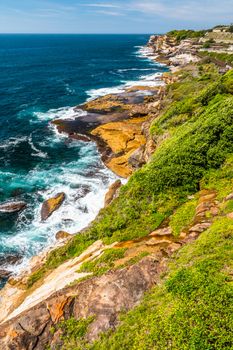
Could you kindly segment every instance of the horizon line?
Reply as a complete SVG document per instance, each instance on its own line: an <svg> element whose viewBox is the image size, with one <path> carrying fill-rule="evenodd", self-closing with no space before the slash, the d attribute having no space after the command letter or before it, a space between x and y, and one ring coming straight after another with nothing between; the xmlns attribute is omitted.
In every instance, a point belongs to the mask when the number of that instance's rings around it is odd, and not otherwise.
<svg viewBox="0 0 233 350"><path fill-rule="evenodd" d="M20 32L16 33L0 32L0 35L151 35L157 33L155 32L147 32L135 33L131 32L121 33L110 33L112 32L106 33L68 33L55 33L51 32L46 33L26 32ZM162 34L164 33L160 33L158 34Z"/></svg>

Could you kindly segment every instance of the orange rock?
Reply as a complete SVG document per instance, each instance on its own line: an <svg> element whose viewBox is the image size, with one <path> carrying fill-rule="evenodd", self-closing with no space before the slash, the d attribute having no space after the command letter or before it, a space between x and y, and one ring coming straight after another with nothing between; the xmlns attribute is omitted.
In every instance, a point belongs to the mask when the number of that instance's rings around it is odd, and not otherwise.
<svg viewBox="0 0 233 350"><path fill-rule="evenodd" d="M132 169L128 161L130 157L138 148L146 143L145 135L142 135L142 125L146 118L144 117L142 118L132 118L127 120L116 122L111 122L100 126L95 129L91 132L92 135L97 136L103 140L111 150L113 154L110 159L108 158L105 162L108 167L114 172L118 175L124 178L129 177L132 173Z"/></svg>
<svg viewBox="0 0 233 350"><path fill-rule="evenodd" d="M65 194L63 193L58 193L56 196L45 201L42 206L41 213L41 218L43 221L47 219L51 214L59 208L65 199Z"/></svg>
<svg viewBox="0 0 233 350"><path fill-rule="evenodd" d="M70 298L67 297L63 295L55 300L57 301L52 303L54 304L48 305L47 306L47 307L49 311L52 321L56 324L61 318L63 316L64 310L65 305L68 303Z"/></svg>
<svg viewBox="0 0 233 350"><path fill-rule="evenodd" d="M232 212L228 214L227 213L227 217L231 219L233 219L233 212Z"/></svg>
<svg viewBox="0 0 233 350"><path fill-rule="evenodd" d="M206 202L210 201L216 197L216 193L210 193L208 194L207 194L201 197L199 201L202 202Z"/></svg>

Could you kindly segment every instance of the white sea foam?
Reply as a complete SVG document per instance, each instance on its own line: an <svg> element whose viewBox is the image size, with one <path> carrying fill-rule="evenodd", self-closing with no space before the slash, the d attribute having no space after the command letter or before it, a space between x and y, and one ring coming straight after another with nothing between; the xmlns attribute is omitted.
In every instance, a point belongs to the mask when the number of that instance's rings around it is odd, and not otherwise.
<svg viewBox="0 0 233 350"><path fill-rule="evenodd" d="M92 100L99 97L104 96L108 94L116 94L123 93L129 88L135 86L154 87L159 86L164 84L160 78L162 74L163 73L156 73L143 76L140 77L140 80L128 81L123 82L123 84L115 87L108 88L94 89L87 91L87 94L91 97L87 100Z"/></svg>
<svg viewBox="0 0 233 350"><path fill-rule="evenodd" d="M130 68L122 69L118 69L118 72L121 73L131 71L150 71L157 70L157 68L152 68L152 67L150 68Z"/></svg>
<svg viewBox="0 0 233 350"><path fill-rule="evenodd" d="M92 100L99 97L104 96L108 94L117 94L125 92L126 89L135 86L154 87L159 86L164 84L160 78L163 73L156 72L156 73L140 76L139 80L129 81L122 81L122 84L114 87L95 89L88 90L87 93L90 96L88 100ZM137 49L136 53L135 53L137 57L144 58L148 61L149 60L153 61L153 66L150 68L132 68L118 69L118 73L123 73L129 71L151 71L156 70L161 67L166 65L155 62L156 56L155 56L152 48L144 46L135 46Z"/></svg>
<svg viewBox="0 0 233 350"><path fill-rule="evenodd" d="M17 267L12 267L12 270L16 273L26 265L30 257L39 253L43 249L56 243L55 234L61 229L73 234L87 226L96 216L99 210L103 207L104 201L104 196L108 188L118 177L114 174L103 165L93 143L85 143L80 151L79 159L68 163L67 162L57 167L52 167L47 169L37 168L29 172L27 176L19 176L18 182L23 181L28 185L34 187L37 183L42 183L47 190L39 191L34 195L35 203L29 207L19 215L18 224L18 231L14 235L4 236L0 236L0 245L4 246L5 250L13 250L23 253L24 259L22 263ZM66 199L60 208L55 212L44 222L41 221L40 214L41 206L43 201L54 196L60 192L66 193ZM28 222L27 213L31 213L34 216L32 222ZM88 167L90 171L88 174Z"/></svg>
<svg viewBox="0 0 233 350"><path fill-rule="evenodd" d="M37 157L44 158L44 159L48 157L48 154L47 153L42 151L35 146L32 140L32 134L31 134L28 139L28 142L31 147L31 149L36 153L31 153L31 155Z"/></svg>
<svg viewBox="0 0 233 350"><path fill-rule="evenodd" d="M76 93L75 89L71 88L69 84L67 82L65 85L65 89L68 94L70 95L74 95Z"/></svg>
<svg viewBox="0 0 233 350"><path fill-rule="evenodd" d="M86 115L86 112L80 109L75 109L74 107L66 106L67 107L63 107L56 109L51 109L46 112L34 112L33 115L35 118L43 121L47 121L57 119L63 119L72 120L80 116Z"/></svg>
<svg viewBox="0 0 233 350"><path fill-rule="evenodd" d="M6 150L10 148L14 147L19 144L23 142L25 142L29 139L28 138L27 136L22 136L24 137L16 137L18 138L11 137L5 141L1 143L0 144L0 150L1 148Z"/></svg>
<svg viewBox="0 0 233 350"><path fill-rule="evenodd" d="M88 100L90 100L103 96L110 94L116 94L125 92L125 85L124 84L114 87L105 88L95 89L88 90L87 93L90 97Z"/></svg>

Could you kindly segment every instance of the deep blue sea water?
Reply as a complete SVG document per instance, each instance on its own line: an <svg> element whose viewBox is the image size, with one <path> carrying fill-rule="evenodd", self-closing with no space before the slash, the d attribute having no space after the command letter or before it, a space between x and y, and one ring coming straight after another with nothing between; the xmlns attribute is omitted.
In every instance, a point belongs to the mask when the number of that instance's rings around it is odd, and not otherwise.
<svg viewBox="0 0 233 350"><path fill-rule="evenodd" d="M72 107L83 102L88 98L120 90L125 83L132 85L134 81L150 79L152 74L164 71L164 68L139 54L140 46L145 45L149 35L0 35L0 202L11 200L25 200L28 205L27 209L19 214L0 214L0 256L12 252L18 252L25 257L24 263L30 256L36 254L46 246L53 243L56 232L62 229L72 233L82 228L93 219L103 203L103 196L108 186L116 177L102 165L94 143L89 144L76 141L68 141L66 137L58 135L48 121L57 118L70 118L74 112ZM40 222L40 208L43 200L61 191L65 192L67 197L63 206L44 223Z"/></svg>

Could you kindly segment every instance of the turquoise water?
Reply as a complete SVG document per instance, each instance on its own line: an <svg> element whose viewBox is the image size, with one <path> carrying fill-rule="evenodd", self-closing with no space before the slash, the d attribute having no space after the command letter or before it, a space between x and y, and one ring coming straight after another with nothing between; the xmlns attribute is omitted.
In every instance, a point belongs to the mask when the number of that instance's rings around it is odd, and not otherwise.
<svg viewBox="0 0 233 350"><path fill-rule="evenodd" d="M137 80L149 81L158 73L165 69L140 54L140 47L146 44L149 35L0 35L0 187L0 202L12 200L24 200L27 204L27 209L18 214L0 213L0 257L13 252L21 253L24 257L23 264L30 257L36 254L45 247L54 243L56 232L61 229L73 233L87 225L93 219L103 203L103 197L108 185L116 179L115 175L105 168L101 161L94 144L68 140L65 136L58 135L55 129L50 125L49 121L58 118L73 118L75 113L72 107L87 100L107 93L121 91L124 84L133 85ZM43 200L61 191L66 193L65 204L44 223L40 222L40 210Z"/></svg>

